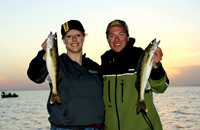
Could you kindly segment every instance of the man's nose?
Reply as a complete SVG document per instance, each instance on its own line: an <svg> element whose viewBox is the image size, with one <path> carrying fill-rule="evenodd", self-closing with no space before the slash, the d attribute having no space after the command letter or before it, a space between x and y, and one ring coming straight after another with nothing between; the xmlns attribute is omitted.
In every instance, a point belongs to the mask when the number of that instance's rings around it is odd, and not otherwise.
<svg viewBox="0 0 200 130"><path fill-rule="evenodd" d="M115 38L115 41L119 41L119 37L117 35Z"/></svg>

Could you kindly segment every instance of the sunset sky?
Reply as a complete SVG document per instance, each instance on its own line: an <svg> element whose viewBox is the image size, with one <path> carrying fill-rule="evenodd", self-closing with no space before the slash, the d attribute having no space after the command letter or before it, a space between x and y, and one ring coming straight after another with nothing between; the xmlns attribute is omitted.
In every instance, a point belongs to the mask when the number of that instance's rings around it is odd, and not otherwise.
<svg viewBox="0 0 200 130"><path fill-rule="evenodd" d="M36 56L38 51L42 49L41 46L42 42L46 39L50 31L58 33L59 54L65 53L66 51L65 47L61 40L60 28L62 23L72 19L80 20L84 27L88 35L85 40L83 52L88 57L100 64L101 64L100 56L109 48L106 38L105 31L108 23L115 19L119 19L124 20L128 24L130 36L135 38L136 40L135 46L144 48L155 38L161 41L160 46L164 54L162 63L170 79L170 86L181 85L200 85L200 1L198 0L129 0L103 0L99 1L89 0L57 0L44 0L40 1L22 0L0 0L0 90L33 89L48 89L48 83L36 84L29 80L27 76L27 71L30 61Z"/></svg>

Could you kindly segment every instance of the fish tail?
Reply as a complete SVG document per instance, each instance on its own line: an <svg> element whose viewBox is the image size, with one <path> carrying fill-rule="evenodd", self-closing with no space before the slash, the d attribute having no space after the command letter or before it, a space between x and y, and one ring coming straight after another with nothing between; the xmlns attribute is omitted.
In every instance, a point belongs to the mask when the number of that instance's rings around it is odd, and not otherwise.
<svg viewBox="0 0 200 130"><path fill-rule="evenodd" d="M145 111L143 112L147 113L147 109L146 105L145 100L139 100L137 106L137 113L138 115L141 111Z"/></svg>
<svg viewBox="0 0 200 130"><path fill-rule="evenodd" d="M57 91L56 97L55 95L56 102L61 103L61 98L59 93Z"/></svg>
<svg viewBox="0 0 200 130"><path fill-rule="evenodd" d="M51 94L50 103L53 104L56 102L61 103L61 98L59 93L57 92L58 93L54 93L52 92Z"/></svg>

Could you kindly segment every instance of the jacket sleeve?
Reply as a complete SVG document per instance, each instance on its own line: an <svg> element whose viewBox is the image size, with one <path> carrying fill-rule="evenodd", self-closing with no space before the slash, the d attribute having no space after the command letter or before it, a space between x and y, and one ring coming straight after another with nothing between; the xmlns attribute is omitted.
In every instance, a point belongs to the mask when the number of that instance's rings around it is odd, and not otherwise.
<svg viewBox="0 0 200 130"><path fill-rule="evenodd" d="M158 64L160 64L158 68L156 69L152 69L151 74L149 80L150 86L151 84L151 89L156 93L163 93L167 88L169 84L169 80L165 71L164 68L163 68L161 63Z"/></svg>
<svg viewBox="0 0 200 130"><path fill-rule="evenodd" d="M47 68L46 67L46 63L43 59L43 54L44 56L45 52L46 51L42 50L40 51L39 51L36 57L30 62L29 67L27 71L27 76L28 74L29 79L36 83L43 83L45 80L48 74Z"/></svg>

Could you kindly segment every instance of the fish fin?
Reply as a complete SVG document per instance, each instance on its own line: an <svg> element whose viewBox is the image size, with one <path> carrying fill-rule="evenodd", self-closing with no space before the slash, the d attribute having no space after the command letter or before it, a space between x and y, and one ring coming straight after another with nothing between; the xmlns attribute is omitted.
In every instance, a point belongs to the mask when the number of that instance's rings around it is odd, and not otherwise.
<svg viewBox="0 0 200 130"><path fill-rule="evenodd" d="M57 91L56 97L55 95L56 101L57 103L61 103L61 98L59 93Z"/></svg>
<svg viewBox="0 0 200 130"><path fill-rule="evenodd" d="M151 90L151 87L149 82L148 81L145 88L145 92Z"/></svg>
<svg viewBox="0 0 200 130"><path fill-rule="evenodd" d="M156 63L154 61L153 63L153 68L157 69L158 67Z"/></svg>
<svg viewBox="0 0 200 130"><path fill-rule="evenodd" d="M55 102L55 95L52 91L50 99L50 104L54 104Z"/></svg>
<svg viewBox="0 0 200 130"><path fill-rule="evenodd" d="M137 105L137 109L135 110L137 110L137 114L138 114L142 111L144 111L146 114L148 110L147 109L146 105L145 100L139 100Z"/></svg>
<svg viewBox="0 0 200 130"><path fill-rule="evenodd" d="M50 76L49 74L46 78L46 82L51 83L52 83Z"/></svg>
<svg viewBox="0 0 200 130"><path fill-rule="evenodd" d="M146 87L144 88L148 88L150 85L150 84L147 80Z"/></svg>
<svg viewBox="0 0 200 130"><path fill-rule="evenodd" d="M47 55L46 51L43 57L43 61L44 59L46 62Z"/></svg>
<svg viewBox="0 0 200 130"><path fill-rule="evenodd" d="M55 102L60 103L61 103L61 98L59 93L57 92L58 93L53 93L52 91L50 99L50 104L54 104Z"/></svg>

